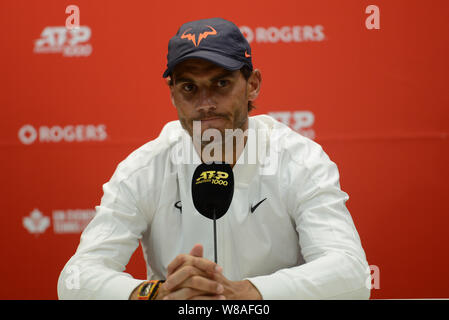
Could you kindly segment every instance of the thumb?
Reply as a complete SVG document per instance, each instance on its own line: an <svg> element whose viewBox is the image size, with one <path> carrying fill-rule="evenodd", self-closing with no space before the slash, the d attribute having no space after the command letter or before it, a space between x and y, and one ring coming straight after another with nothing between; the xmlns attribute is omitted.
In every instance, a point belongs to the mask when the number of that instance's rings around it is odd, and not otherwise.
<svg viewBox="0 0 449 320"><path fill-rule="evenodd" d="M203 257L203 246L200 244L195 244L191 251L190 250L190 255L197 257Z"/></svg>

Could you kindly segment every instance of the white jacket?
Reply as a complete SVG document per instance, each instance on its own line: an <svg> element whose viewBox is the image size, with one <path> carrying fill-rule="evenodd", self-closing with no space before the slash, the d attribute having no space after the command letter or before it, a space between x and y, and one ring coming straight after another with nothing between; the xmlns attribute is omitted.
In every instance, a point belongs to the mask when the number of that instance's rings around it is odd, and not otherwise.
<svg viewBox="0 0 449 320"><path fill-rule="evenodd" d="M262 115L249 118L249 131L260 132L267 140L266 148L271 154L251 162L242 155L233 169L235 182L234 196L228 213L217 221L217 248L218 264L222 266L224 275L230 280L249 279L265 299L369 299L371 282L369 268L358 234L345 204L349 196L340 189L338 169L317 143L300 135L269 116ZM141 242L147 265L147 279L165 279L168 265L179 253L188 253L196 243L204 245L204 257L214 260L213 222L199 214L194 207L191 194L192 175L200 160L195 151L190 154L192 161L181 161L179 155L180 145L192 147L191 138L176 120L164 127L159 137L136 150L120 163L110 181L103 186L104 194L95 216L82 234L78 249L63 269L58 281L58 294L60 299L127 299L135 287L145 279L135 279L123 272L133 253ZM246 151L255 140L263 140L249 135ZM250 209L264 199L254 211Z"/></svg>

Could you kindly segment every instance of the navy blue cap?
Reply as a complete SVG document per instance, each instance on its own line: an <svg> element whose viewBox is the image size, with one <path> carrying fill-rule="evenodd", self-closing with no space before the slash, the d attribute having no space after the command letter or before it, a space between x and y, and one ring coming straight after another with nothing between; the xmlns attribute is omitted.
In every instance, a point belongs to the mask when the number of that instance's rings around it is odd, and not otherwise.
<svg viewBox="0 0 449 320"><path fill-rule="evenodd" d="M168 45L167 64L167 68L163 75L164 78L170 75L176 65L186 59L195 58L203 59L211 62L225 69L234 71L246 66L252 71L251 49L249 44L237 26L231 22L221 18L209 18L185 23L180 27L175 36L171 38Z"/></svg>

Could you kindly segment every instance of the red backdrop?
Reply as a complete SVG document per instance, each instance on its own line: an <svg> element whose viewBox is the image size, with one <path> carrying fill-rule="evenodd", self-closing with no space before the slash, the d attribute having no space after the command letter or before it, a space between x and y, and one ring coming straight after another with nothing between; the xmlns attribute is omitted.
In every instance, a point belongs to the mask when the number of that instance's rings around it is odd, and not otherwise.
<svg viewBox="0 0 449 320"><path fill-rule="evenodd" d="M287 0L248 2L229 0L225 2L197 1L187 5L185 1L42 1L7 0L0 4L1 66L0 104L2 113L0 131L2 182L0 188L2 203L0 233L2 283L0 293L1 299L55 299L57 278L65 263L76 250L81 232L102 197L102 184L109 180L117 164L133 150L157 136L164 123L177 117L162 76L165 67L168 40L183 22L202 18L219 16L234 21L251 42L254 65L261 70L263 79L261 94L254 114L269 113L321 144L340 169L342 188L351 196L347 204L359 232L369 264L378 268L377 285L372 291L372 298L449 298L448 202L449 66L449 3L445 1L376 0L370 1L307 1ZM66 6L76 4L80 10L80 28L70 32L66 27ZM145 277L145 265L139 248L126 270L137 277ZM371 15L364 10L372 3L379 8L380 29L367 29L365 21Z"/></svg>

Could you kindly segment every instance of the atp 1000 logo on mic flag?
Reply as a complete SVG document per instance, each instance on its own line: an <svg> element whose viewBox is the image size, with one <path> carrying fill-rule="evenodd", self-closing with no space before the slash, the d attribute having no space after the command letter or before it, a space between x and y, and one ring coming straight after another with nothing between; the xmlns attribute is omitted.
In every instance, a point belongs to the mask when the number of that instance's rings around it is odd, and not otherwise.
<svg viewBox="0 0 449 320"><path fill-rule="evenodd" d="M232 169L230 165L225 163L217 163L205 164L203 163L198 166L193 174L192 183L192 196L195 208L197 209L200 214L210 219L220 219L227 211L232 201L234 189L234 178Z"/></svg>

